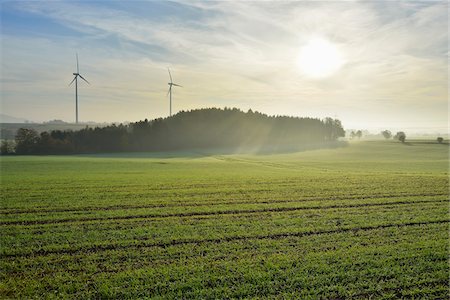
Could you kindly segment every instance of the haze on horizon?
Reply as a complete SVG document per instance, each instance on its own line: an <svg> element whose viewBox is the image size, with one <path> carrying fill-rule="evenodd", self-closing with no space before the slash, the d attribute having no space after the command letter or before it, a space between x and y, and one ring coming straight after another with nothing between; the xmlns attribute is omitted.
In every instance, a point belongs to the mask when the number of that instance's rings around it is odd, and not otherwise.
<svg viewBox="0 0 450 300"><path fill-rule="evenodd" d="M175 1L167 2L145 1L53 1L49 2L3 1L1 5L1 113L36 121L59 119L70 122L74 120L74 88L68 86L76 70L75 53L79 53L80 71L92 85L79 83L79 112L81 121L133 121L167 116L169 111L167 66L171 68L174 81L184 87L173 91L173 112L206 107L233 107L256 110L271 115L305 116L323 118L328 116L340 118L345 128L397 128L407 130L448 131L448 1L361 1L231 2Z"/></svg>

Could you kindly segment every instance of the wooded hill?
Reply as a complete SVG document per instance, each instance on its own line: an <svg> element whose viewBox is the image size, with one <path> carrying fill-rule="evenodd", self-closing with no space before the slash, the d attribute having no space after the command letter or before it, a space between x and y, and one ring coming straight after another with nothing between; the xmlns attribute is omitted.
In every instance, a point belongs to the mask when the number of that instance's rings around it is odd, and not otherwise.
<svg viewBox="0 0 450 300"><path fill-rule="evenodd" d="M273 147L277 149L285 147L308 146L306 145L328 143L346 135L341 123L338 119L327 118L323 120L312 118L304 118L281 116L270 116L257 112L244 112L236 108L228 109L209 108L180 112L172 117L141 121L124 125L113 125L100 128L87 128L75 131L66 131L56 130L39 133L31 129L22 129L18 130L15 141L15 154L58 154L136 151L165 151L222 148L229 149L244 147Z"/></svg>

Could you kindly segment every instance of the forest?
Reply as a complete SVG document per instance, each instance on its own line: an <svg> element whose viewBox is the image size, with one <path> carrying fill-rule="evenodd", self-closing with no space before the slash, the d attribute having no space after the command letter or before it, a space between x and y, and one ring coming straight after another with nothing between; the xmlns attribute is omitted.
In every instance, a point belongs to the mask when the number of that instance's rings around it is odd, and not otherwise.
<svg viewBox="0 0 450 300"><path fill-rule="evenodd" d="M77 130L55 130L39 133L35 130L22 128L17 131L14 146L2 143L2 154L14 153L19 154L71 154L117 152L140 151L171 151L201 149L235 149L239 147L270 147L274 149L312 145L319 145L334 141L346 135L341 123L338 119L326 118L322 120L315 118L304 118L284 116L271 116L250 110L245 112L236 108L208 108L188 111L182 111L171 117L140 121L126 125L123 124Z"/></svg>

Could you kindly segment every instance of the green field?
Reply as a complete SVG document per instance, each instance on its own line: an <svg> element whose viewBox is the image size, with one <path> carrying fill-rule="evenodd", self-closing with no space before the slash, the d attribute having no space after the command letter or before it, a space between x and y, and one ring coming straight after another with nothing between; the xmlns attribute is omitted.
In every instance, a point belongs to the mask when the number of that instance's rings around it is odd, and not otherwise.
<svg viewBox="0 0 450 300"><path fill-rule="evenodd" d="M449 211L448 145L417 141L406 144L382 141L353 143L343 148L268 155L187 153L152 154L148 153L68 156L21 156L1 158L1 273L0 298L179 298L209 298L396 299L401 298L428 299L449 299Z"/></svg>

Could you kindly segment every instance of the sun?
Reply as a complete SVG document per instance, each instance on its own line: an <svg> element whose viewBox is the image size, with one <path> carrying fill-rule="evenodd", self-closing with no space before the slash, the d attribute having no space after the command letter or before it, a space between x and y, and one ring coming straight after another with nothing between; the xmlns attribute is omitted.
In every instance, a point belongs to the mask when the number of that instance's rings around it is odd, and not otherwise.
<svg viewBox="0 0 450 300"><path fill-rule="evenodd" d="M301 49L297 60L297 64L301 73L308 77L318 79L328 77L332 75L338 71L344 63L342 57L337 48L334 44L323 38L315 38L308 41Z"/></svg>

